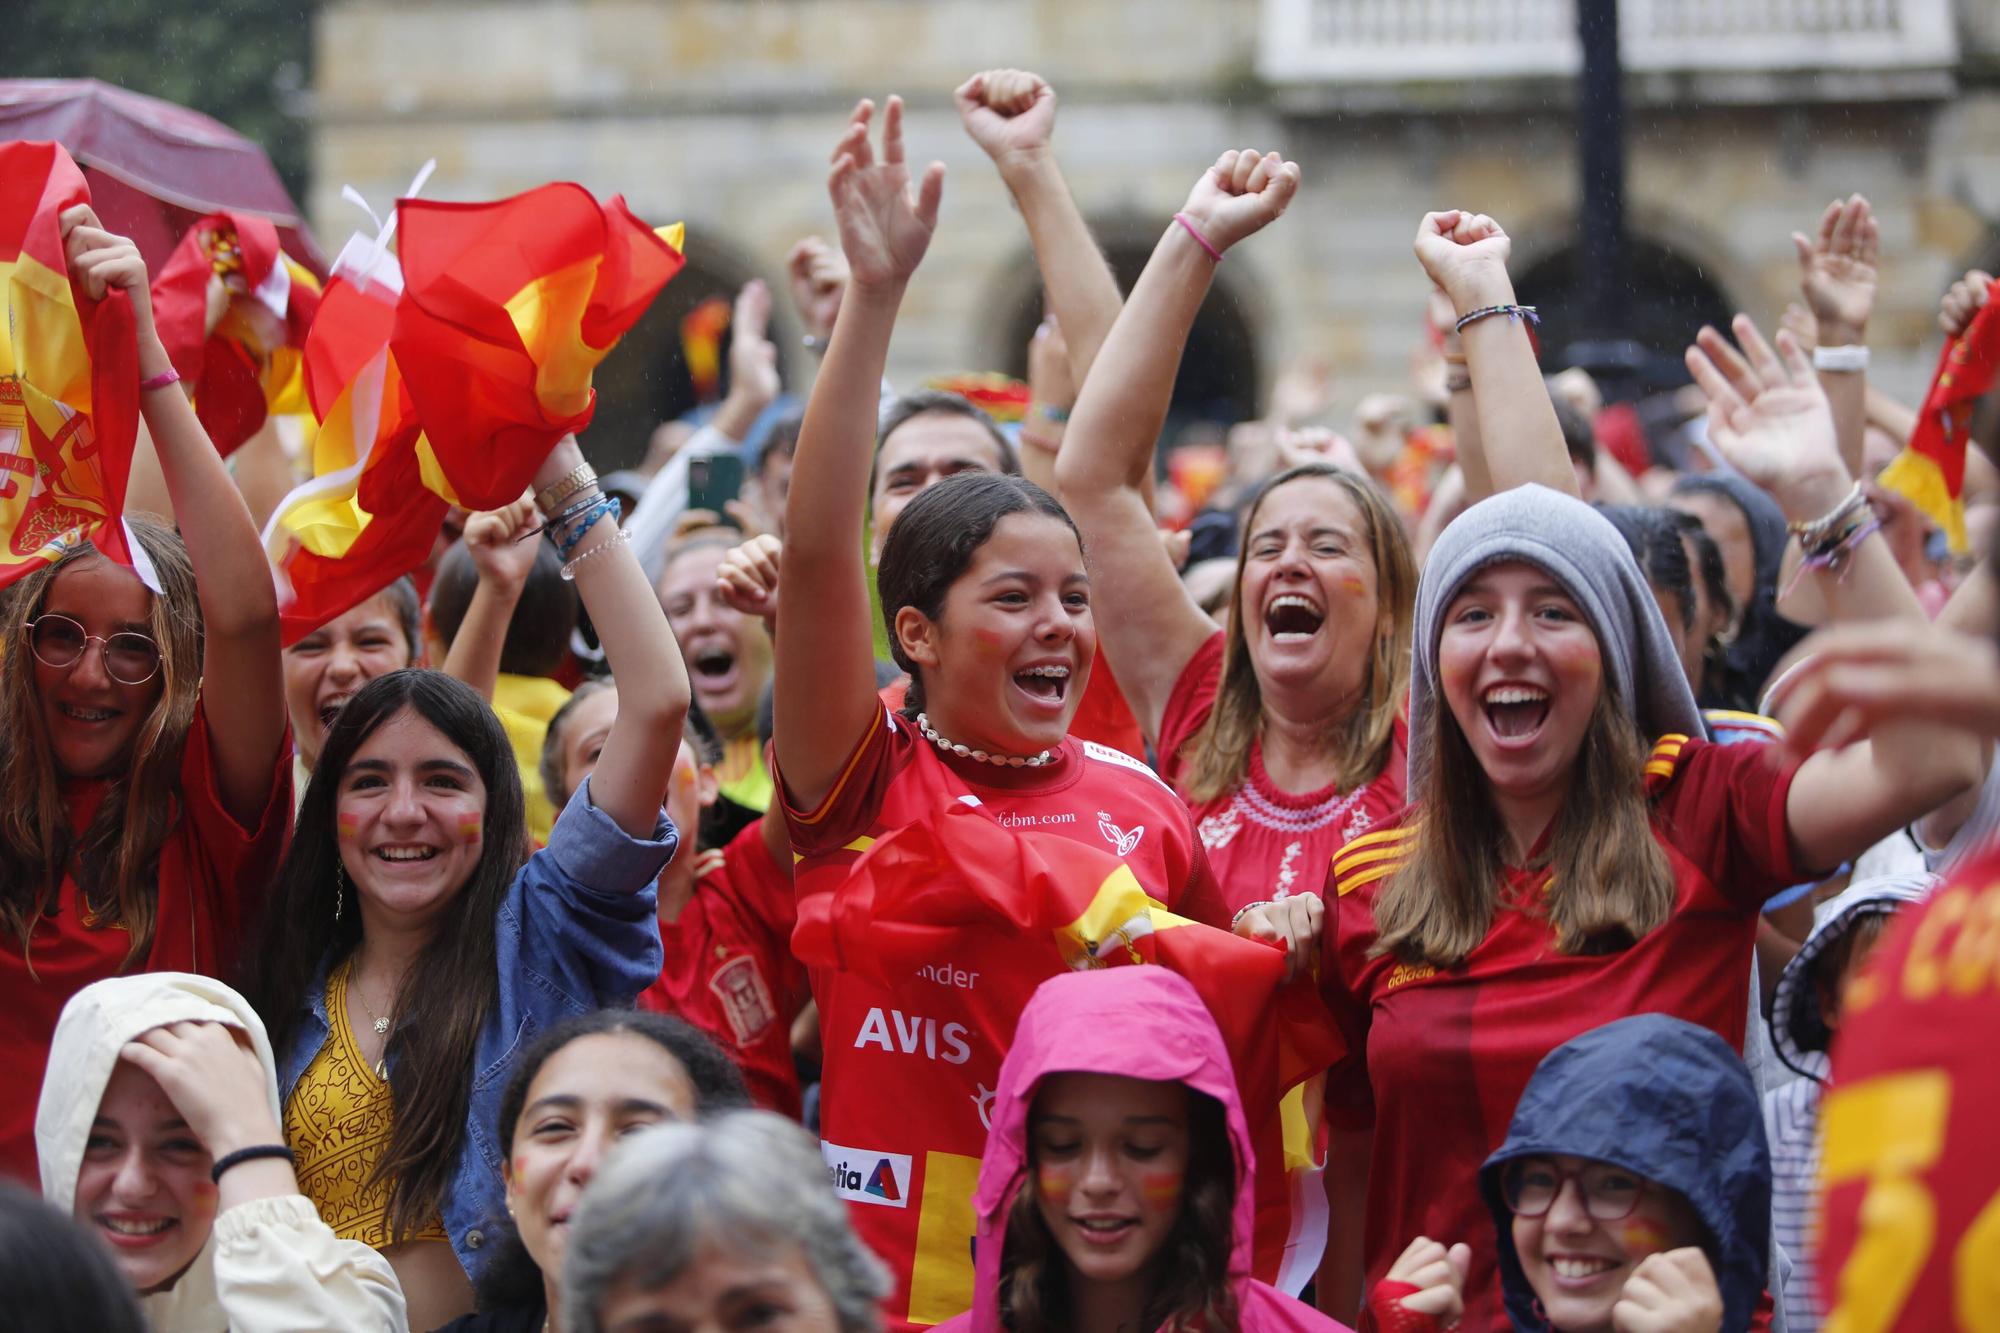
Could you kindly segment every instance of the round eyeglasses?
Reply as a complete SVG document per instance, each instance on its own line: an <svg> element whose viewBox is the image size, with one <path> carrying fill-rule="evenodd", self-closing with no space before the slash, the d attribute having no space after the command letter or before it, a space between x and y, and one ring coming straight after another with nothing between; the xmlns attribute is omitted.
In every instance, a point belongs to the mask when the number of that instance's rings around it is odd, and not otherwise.
<svg viewBox="0 0 2000 1333"><path fill-rule="evenodd" d="M158 643L148 635L126 630L107 636L90 635L83 624L70 617L58 614L46 614L25 622L30 650L39 662L53 669L66 669L78 664L91 642L99 643L105 673L115 682L136 686L150 681L160 670L162 660Z"/></svg>
<svg viewBox="0 0 2000 1333"><path fill-rule="evenodd" d="M1502 1175L1503 1196L1512 1213L1533 1219L1548 1214L1567 1181L1576 1180L1582 1202L1589 1216L1600 1221L1616 1221L1631 1215L1646 1189L1646 1180L1630 1171L1609 1163L1592 1162L1573 1172L1546 1158L1532 1157L1507 1162Z"/></svg>

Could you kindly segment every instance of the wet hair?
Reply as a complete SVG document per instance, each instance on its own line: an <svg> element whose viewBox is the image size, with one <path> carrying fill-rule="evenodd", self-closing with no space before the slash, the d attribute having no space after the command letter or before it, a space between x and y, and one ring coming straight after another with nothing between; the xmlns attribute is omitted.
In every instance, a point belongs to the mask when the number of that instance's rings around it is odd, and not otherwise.
<svg viewBox="0 0 2000 1333"><path fill-rule="evenodd" d="M151 516L133 515L125 521L156 572L163 594L149 595L148 632L160 647L159 697L134 736L128 765L106 777L98 811L81 833L73 833L44 718L29 637L18 626L39 615L56 580L86 559L105 559L91 543L79 543L10 587L4 601L12 631L0 636L0 808L0 929L18 939L32 973L31 932L57 902L65 875L74 876L86 921L95 928L117 925L129 935L122 967L131 967L148 954L155 934L160 853L183 815L179 793L183 747L197 710L204 648L203 624L195 575L187 550L175 530Z"/></svg>
<svg viewBox="0 0 2000 1333"><path fill-rule="evenodd" d="M5 1293L8 1313L0 1319L0 1327L47 1333L145 1333L147 1325L130 1286L99 1242L76 1223L37 1197L11 1183L0 1181L0 1291Z"/></svg>
<svg viewBox="0 0 2000 1333"><path fill-rule="evenodd" d="M321 968L339 966L361 942L361 912L335 913L345 876L335 832L339 788L357 751L381 726L407 711L430 725L467 756L487 790L481 855L403 980L388 1015L395 1022L386 1050L393 1107L390 1137L372 1179L389 1182L389 1231L398 1240L413 1236L438 1209L464 1139L477 1037L498 1002L496 925L501 906L529 850L519 769L508 737L486 701L470 687L438 671L414 668L387 673L365 684L337 714L299 808L293 839L268 897L258 942L248 953L250 974L244 989L269 1030L273 1050L285 1050L298 1031L303 1002Z"/></svg>
<svg viewBox="0 0 2000 1333"><path fill-rule="evenodd" d="M1222 1105L1209 1095L1188 1088L1189 1158L1180 1213L1148 1265L1151 1280L1140 1328L1164 1330L1235 1329L1239 1315L1229 1274L1237 1190L1236 1165ZM1038 1190L1026 1184L1016 1194L1007 1217L1002 1255L999 1299L1003 1325L1014 1333L1052 1333L1075 1326L1076 1314L1065 1257L1042 1215ZM1029 1138L1032 1173L1033 1135Z"/></svg>
<svg viewBox="0 0 2000 1333"><path fill-rule="evenodd" d="M574 707L591 696L616 688L615 678L603 675L581 682L550 719L545 732L538 768L546 798L558 811L563 808L574 793L574 786L569 782L564 751L564 735ZM682 739L692 748L698 763L713 766L720 763L723 751L720 739L698 703L690 699L684 722Z"/></svg>
<svg viewBox="0 0 2000 1333"><path fill-rule="evenodd" d="M1020 467L1013 449L990 415L962 395L945 391L924 389L905 394L893 400L880 416L876 445L870 471L870 492L872 496L877 478L876 463L883 448L896 430L918 416L933 414L963 417L980 425L990 438L997 452L998 472L1007 475L1019 475Z"/></svg>
<svg viewBox="0 0 2000 1333"><path fill-rule="evenodd" d="M1681 520L1700 526L1692 517L1663 507L1599 505L1598 509L1624 539L1656 595L1666 593L1678 598L1682 631L1692 628L1694 604L1694 583L1687 548L1682 539L1685 530Z"/></svg>
<svg viewBox="0 0 2000 1333"><path fill-rule="evenodd" d="M562 562L552 544L538 540L536 558L507 627L499 668L503 673L525 676L549 676L560 668L578 620L580 604L573 584L561 577ZM468 547L461 540L450 547L439 562L428 605L433 626L447 645L456 639L480 579Z"/></svg>
<svg viewBox="0 0 2000 1333"><path fill-rule="evenodd" d="M1404 527L1384 495L1369 480L1325 464L1305 464L1278 473L1259 487L1244 514L1243 533L1253 533L1262 504L1281 486L1300 480L1325 480L1344 491L1361 515L1364 539L1376 573L1378 624L1369 648L1369 669L1360 706L1326 738L1342 755L1335 784L1345 792L1372 780L1381 771L1393 748L1395 723L1409 692L1411 630L1417 571ZM1245 617L1257 611L1243 604L1241 589L1249 556L1247 540L1237 553L1220 679L1208 720L1181 748L1187 799L1198 804L1232 792L1247 779L1251 746L1262 728L1261 690L1249 650Z"/></svg>
<svg viewBox="0 0 2000 1333"><path fill-rule="evenodd" d="M529 1089L547 1061L571 1043L589 1036L627 1034L652 1041L681 1065L695 1093L695 1113L700 1118L752 1106L740 1069L713 1039L680 1018L641 1010L601 1009L565 1019L539 1036L519 1055L505 1087L494 1126L495 1141L509 1159ZM488 1235L499 1246L485 1266L478 1293L481 1309L537 1305L545 1299L542 1275L511 1220L489 1227Z"/></svg>
<svg viewBox="0 0 2000 1333"><path fill-rule="evenodd" d="M912 499L892 524L877 570L877 587L892 656L910 678L904 713L911 718L925 707L921 670L905 653L896 634L896 616L903 607L912 607L934 622L940 620L949 588L966 572L979 549L991 538L1001 519L1013 514L1043 515L1060 520L1082 542L1073 520L1053 496L1018 475L961 472L928 487Z"/></svg>
<svg viewBox="0 0 2000 1333"><path fill-rule="evenodd" d="M574 1333L603 1333L598 1311L608 1290L621 1282L649 1291L668 1285L708 1254L775 1256L798 1251L827 1297L842 1333L874 1333L882 1327L880 1303L894 1287L887 1270L852 1230L846 1206L830 1191L819 1145L798 1125L769 1111L733 1111L699 1124L661 1124L630 1135L597 1173L573 1215L565 1264L564 1323Z"/></svg>

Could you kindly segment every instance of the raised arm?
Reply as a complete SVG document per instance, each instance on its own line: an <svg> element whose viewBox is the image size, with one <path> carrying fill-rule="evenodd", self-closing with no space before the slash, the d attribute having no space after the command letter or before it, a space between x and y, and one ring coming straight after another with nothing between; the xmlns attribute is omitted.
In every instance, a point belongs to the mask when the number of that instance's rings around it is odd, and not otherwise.
<svg viewBox="0 0 2000 1333"><path fill-rule="evenodd" d="M1085 536L1096 601L1116 612L1099 618L1100 640L1122 689L1149 740L1157 741L1170 692L1187 663L1216 627L1185 589L1159 539L1144 491L1189 331L1212 282L1217 256L1280 216L1299 187L1299 169L1277 155L1231 150L1201 175L1176 221L1171 221L1115 323L1081 389L1055 469L1063 499Z"/></svg>
<svg viewBox="0 0 2000 1333"><path fill-rule="evenodd" d="M441 670L477 690L490 703L493 697L511 619L536 562L540 525L532 495L525 495L518 502L498 510L475 513L467 518L462 537L478 575L478 582Z"/></svg>
<svg viewBox="0 0 2000 1333"><path fill-rule="evenodd" d="M1457 331L1468 374L1478 430L1457 442L1457 458L1464 474L1468 504L1530 482L1577 496L1577 483L1523 316L1493 312L1471 320ZM1516 295L1506 267L1512 241L1491 217L1459 210L1428 213L1421 222L1414 249L1429 277L1450 298L1456 322L1486 311L1516 308Z"/></svg>
<svg viewBox="0 0 2000 1333"><path fill-rule="evenodd" d="M1030 235L1048 307L1063 329L1075 382L1081 385L1121 308L1117 284L1062 176L1051 147L1057 102L1056 92L1043 78L1026 71L1000 68L975 75L955 91L955 100L966 130L993 161L1021 213Z"/></svg>
<svg viewBox="0 0 2000 1333"><path fill-rule="evenodd" d="M1823 528L1803 538L1808 557L1838 551L1833 564L1813 571L1836 623L1893 622L1921 634L1928 626L1922 608L1884 543L1869 533L1865 499L1856 506L1853 477L1841 459L1829 407L1811 364L1790 332L1780 331L1775 352L1747 317L1738 315L1733 328L1745 352L1741 355L1713 329L1704 328L1686 358L1690 370L1709 400L1709 436L1733 466L1771 493L1792 523ZM1815 753L1802 763L1790 788L1786 811L1792 842L1802 866L1824 870L1848 860L1888 834L1969 788L1983 773L1978 739L1953 726L1906 717L1885 720L1862 739L1850 731L1836 739L1855 742Z"/></svg>
<svg viewBox="0 0 2000 1333"><path fill-rule="evenodd" d="M141 393L141 410L196 579L204 632L202 695L219 706L206 710L219 794L229 814L241 824L252 825L266 807L286 725L276 590L258 533L242 497L179 385L170 383ZM66 210L61 220L68 259L87 295L96 300L113 287L128 292L137 324L139 373L143 382L173 370L152 318L145 264L133 242L104 231L87 205Z"/></svg>
<svg viewBox="0 0 2000 1333"><path fill-rule="evenodd" d="M1815 321L1817 345L1813 358L1820 384L1830 404L1841 460L1851 474L1860 476L1867 414L1866 329L1876 296L1880 230L1867 200L1857 193L1845 201L1835 200L1824 212L1816 237L1791 235L1800 260L1802 296Z"/></svg>
<svg viewBox="0 0 2000 1333"><path fill-rule="evenodd" d="M587 509L566 524L558 517L590 499L596 486L574 437L565 435L541 466L533 482L537 503L573 545L563 570L573 580L619 686L619 710L590 781L591 801L634 838L651 838L657 828L690 698L690 684L682 658L657 597L608 506ZM586 475L592 479L578 487L575 480ZM693 830L679 830L682 837L693 837Z"/></svg>
<svg viewBox="0 0 2000 1333"><path fill-rule="evenodd" d="M841 768L877 714L871 628L863 551L869 471L875 442L880 387L893 327L905 288L929 245L941 201L944 167L936 162L913 184L904 159L901 100L888 99L879 161L868 138L874 103L862 100L834 151L829 189L851 278L801 427L788 498L775 657L775 750L789 798L797 807L812 808L831 790Z"/></svg>

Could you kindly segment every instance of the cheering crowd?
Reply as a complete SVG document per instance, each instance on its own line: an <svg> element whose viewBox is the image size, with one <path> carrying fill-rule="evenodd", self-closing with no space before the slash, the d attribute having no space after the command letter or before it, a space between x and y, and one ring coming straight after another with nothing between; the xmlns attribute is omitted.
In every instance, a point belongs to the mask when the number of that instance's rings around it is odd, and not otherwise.
<svg viewBox="0 0 2000 1333"><path fill-rule="evenodd" d="M1154 1330L1459 1329L1639 1333L1990 1329L1999 1314L2000 803L1987 775L2000 722L2000 592L1986 563L2000 487L1977 410L2000 362L1992 278L1969 272L1939 310L1948 350L1926 403L1898 404L1866 380L1880 229L1857 194L1797 234L1800 298L1779 320L1688 330L1687 390L1611 407L1581 371L1548 379L1499 220L1453 207L1416 223L1413 384L1337 435L1312 372L1287 372L1262 418L1233 424L1216 474L1171 464L1177 370L1216 270L1314 185L1278 153L1230 149L1204 166L1123 295L1056 166L1056 91L1032 73L996 69L956 89L963 126L1001 173L1031 240L1047 306L1019 393L952 366L921 387L884 378L899 310L937 227L945 169L910 161L900 99L858 105L830 154L831 243L807 237L786 262L816 372L787 397L761 282L737 296L715 410L655 432L643 470L600 477L588 460L589 370L679 264L678 237L636 225L603 274L659 270L626 308L553 259L493 323L526 414L498 429L440 390L410 329L442 309L425 232L344 252L327 285L292 277L291 340L257 315L273 289L200 252L196 312L80 199L41 215L17 198L0 418L72 522L35 532L16 506L0 672L0 1168L0 1328L215 1330ZM288 457L275 392L240 430L224 421L218 347L268 378L303 359L319 444ZM355 354L372 299L392 358Z"/></svg>

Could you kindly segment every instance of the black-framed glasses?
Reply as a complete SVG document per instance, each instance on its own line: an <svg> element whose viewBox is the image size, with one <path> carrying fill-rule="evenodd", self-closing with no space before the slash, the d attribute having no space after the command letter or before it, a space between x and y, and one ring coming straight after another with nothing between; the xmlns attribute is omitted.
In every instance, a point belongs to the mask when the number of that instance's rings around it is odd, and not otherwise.
<svg viewBox="0 0 2000 1333"><path fill-rule="evenodd" d="M125 630L106 637L89 634L83 624L68 616L50 613L25 622L31 653L44 665L57 670L73 667L83 656L91 642L99 643L105 672L114 681L131 686L149 682L160 670L162 659L158 643L148 635Z"/></svg>
<svg viewBox="0 0 2000 1333"><path fill-rule="evenodd" d="M1547 1157L1531 1157L1512 1160L1502 1170L1502 1194L1513 1214L1531 1218L1547 1215L1567 1182L1575 1180L1587 1214L1598 1221L1616 1221L1631 1215L1646 1190L1648 1182L1631 1171L1609 1163L1591 1162L1572 1172Z"/></svg>

